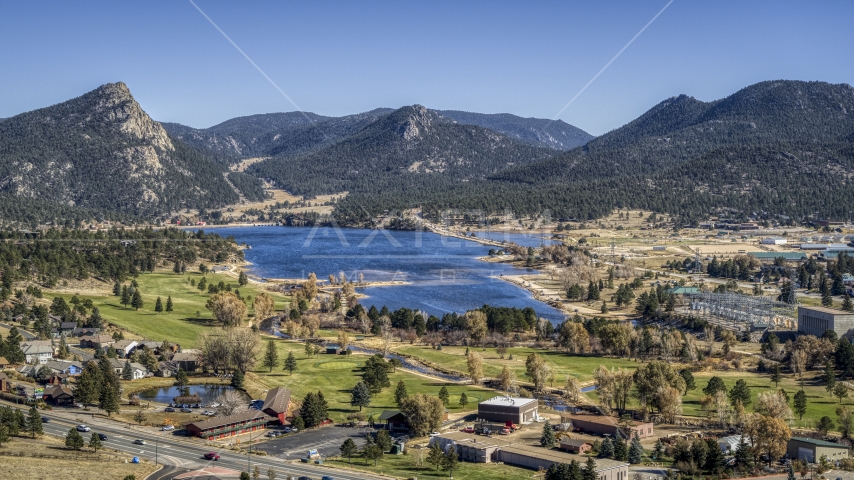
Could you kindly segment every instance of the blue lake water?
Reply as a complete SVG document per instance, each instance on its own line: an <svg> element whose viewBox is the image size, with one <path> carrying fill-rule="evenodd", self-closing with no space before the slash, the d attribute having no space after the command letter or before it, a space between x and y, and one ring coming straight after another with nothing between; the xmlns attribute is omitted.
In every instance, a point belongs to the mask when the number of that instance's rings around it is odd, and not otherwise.
<svg viewBox="0 0 854 480"><path fill-rule="evenodd" d="M367 281L405 280L410 285L365 288L358 291L367 295L361 302L366 308L374 305L378 308L385 306L392 310L403 307L420 310L439 316L449 312L461 313L484 305L524 308L533 307L539 316L554 322L561 322L565 315L548 305L533 299L529 292L495 277L535 272L501 263L489 263L476 259L488 254L491 247L470 241L424 232L298 227L231 227L207 229L251 246L245 253L246 259L253 264L250 270L256 275L268 278L304 278L313 271L321 281L343 270L348 279L355 280L360 272ZM501 233L512 241L527 239L533 245L538 245L541 239L526 235Z"/></svg>

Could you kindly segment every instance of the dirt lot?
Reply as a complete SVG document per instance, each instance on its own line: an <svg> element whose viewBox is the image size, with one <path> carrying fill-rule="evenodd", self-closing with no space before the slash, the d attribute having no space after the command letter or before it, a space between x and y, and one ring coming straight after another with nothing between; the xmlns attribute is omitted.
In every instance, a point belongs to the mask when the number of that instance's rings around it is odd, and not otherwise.
<svg viewBox="0 0 854 480"><path fill-rule="evenodd" d="M129 455L102 450L95 454L88 448L81 452L68 451L61 440L45 436L35 439L14 437L11 442L4 444L0 450L0 467L8 476L3 478L26 479L59 478L71 480L108 480L121 479L128 475L133 475L138 479L142 479L155 470L155 466L147 461L140 464L124 463ZM10 456L14 454L24 454L24 456Z"/></svg>

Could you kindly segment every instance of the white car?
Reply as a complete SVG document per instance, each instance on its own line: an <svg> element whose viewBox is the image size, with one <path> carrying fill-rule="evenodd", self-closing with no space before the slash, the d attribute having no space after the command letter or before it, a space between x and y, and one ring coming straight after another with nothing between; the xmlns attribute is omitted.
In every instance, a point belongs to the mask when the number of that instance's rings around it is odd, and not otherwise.
<svg viewBox="0 0 854 480"><path fill-rule="evenodd" d="M165 425L160 429L163 431L172 431L176 428L172 425Z"/></svg>
<svg viewBox="0 0 854 480"><path fill-rule="evenodd" d="M80 432L90 432L91 430L91 428L85 425L81 424L81 425L76 426L76 430Z"/></svg>

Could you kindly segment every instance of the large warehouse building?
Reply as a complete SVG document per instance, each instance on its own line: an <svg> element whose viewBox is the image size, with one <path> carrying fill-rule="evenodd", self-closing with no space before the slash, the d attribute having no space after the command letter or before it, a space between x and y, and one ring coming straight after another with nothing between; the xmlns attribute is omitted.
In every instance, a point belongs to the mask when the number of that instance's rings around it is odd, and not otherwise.
<svg viewBox="0 0 854 480"><path fill-rule="evenodd" d="M497 450L495 454L495 460L507 464L536 470L549 468L554 463L570 464L573 459L583 465L589 457L582 456L536 446L514 444ZM600 459L595 459L597 480L628 480L628 463L609 459Z"/></svg>
<svg viewBox="0 0 854 480"><path fill-rule="evenodd" d="M835 462L844 458L849 458L849 447L845 445L810 438L794 437L788 441L787 448L787 454L790 459L800 459L812 463L824 456L831 462Z"/></svg>
<svg viewBox="0 0 854 480"><path fill-rule="evenodd" d="M534 421L538 416L538 399L504 396L498 396L478 404L478 419L493 422L505 423L509 421L518 424L526 423Z"/></svg>
<svg viewBox="0 0 854 480"><path fill-rule="evenodd" d="M833 330L841 337L851 338L854 333L854 312L848 312L840 310L823 307L812 307L798 306L798 331L805 334L813 335L820 337L828 330Z"/></svg>

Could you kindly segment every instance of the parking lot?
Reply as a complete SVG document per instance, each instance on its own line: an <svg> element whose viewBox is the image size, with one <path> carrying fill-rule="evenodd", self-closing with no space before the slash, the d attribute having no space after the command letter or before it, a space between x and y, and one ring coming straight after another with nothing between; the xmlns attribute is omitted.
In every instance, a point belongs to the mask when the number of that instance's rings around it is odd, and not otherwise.
<svg viewBox="0 0 854 480"><path fill-rule="evenodd" d="M365 433L375 431L370 428L362 428L339 426L328 426L286 435L278 438L271 439L257 445L257 449L265 452L269 455L275 456L285 459L297 459L305 456L309 450L316 450L323 456L340 455L340 447L347 438L352 438L356 445L361 448L365 442Z"/></svg>

